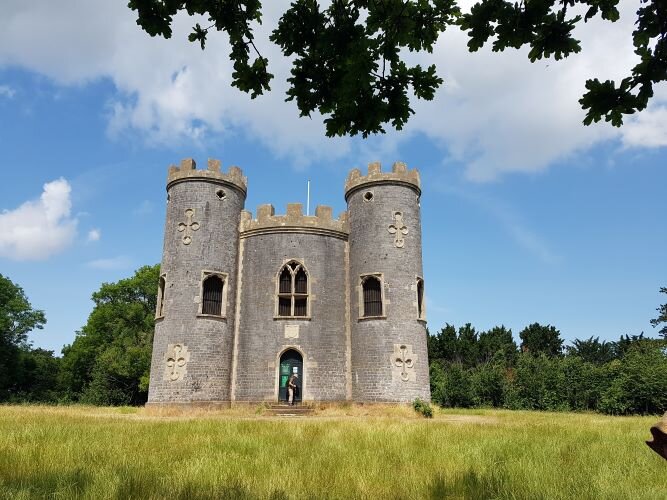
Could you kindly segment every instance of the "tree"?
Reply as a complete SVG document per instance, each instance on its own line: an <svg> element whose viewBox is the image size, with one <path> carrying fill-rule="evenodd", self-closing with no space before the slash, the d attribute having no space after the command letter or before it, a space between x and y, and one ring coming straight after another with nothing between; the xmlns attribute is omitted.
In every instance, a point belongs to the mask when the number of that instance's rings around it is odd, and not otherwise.
<svg viewBox="0 0 667 500"><path fill-rule="evenodd" d="M657 318L651 320L650 323L654 328L658 326L662 323L666 324L659 330L659 334L663 336L667 341L667 302L656 309L659 314ZM662 287L660 290L661 293L667 294L667 287Z"/></svg>
<svg viewBox="0 0 667 500"><path fill-rule="evenodd" d="M470 407L474 404L469 371L463 368L461 364L456 362L452 363L443 364L436 362L430 364L431 385L432 397L433 401L442 406L451 407Z"/></svg>
<svg viewBox="0 0 667 500"><path fill-rule="evenodd" d="M479 352L479 348L477 332L470 322L459 328L457 345L458 362L467 368L475 366L478 362Z"/></svg>
<svg viewBox="0 0 667 500"><path fill-rule="evenodd" d="M643 339L632 344L627 350L623 358L614 362L614 374L609 385L602 395L599 409L605 413L618 414L631 414L635 413L650 414L658 414L667 410L667 356L665 348L665 342L661 340Z"/></svg>
<svg viewBox="0 0 667 500"><path fill-rule="evenodd" d="M649 339L644 337L644 332L642 332L638 335L621 335L618 341L614 343L615 351L615 357L620 358L624 357L629 350L631 348L635 345L642 342L651 342L657 339Z"/></svg>
<svg viewBox="0 0 667 500"><path fill-rule="evenodd" d="M513 365L517 354L517 346L513 338L511 329L509 330L502 325L499 327L495 327L485 332L480 333L479 340L480 362L490 362L494 361L501 362L507 366Z"/></svg>
<svg viewBox="0 0 667 500"><path fill-rule="evenodd" d="M60 385L60 358L55 357L53 351L37 348L27 348L20 351L19 361L15 377L15 381L10 401L53 402L60 400L62 395L62 389Z"/></svg>
<svg viewBox="0 0 667 500"><path fill-rule="evenodd" d="M533 323L522 330L519 335L522 342L521 347L522 351L530 353L535 355L544 354L550 357L560 356L562 353L562 347L563 341L560 337L560 331L553 326L548 325L544 326L537 323Z"/></svg>
<svg viewBox="0 0 667 500"><path fill-rule="evenodd" d="M95 292L92 297L95 304L86 324L77 335L72 345L64 347L62 366L64 383L68 387L72 398L95 404L143 404L147 397L157 291L159 276L159 265L142 267L136 271L133 277L121 280L116 283L103 283L99 291Z"/></svg>
<svg viewBox="0 0 667 500"><path fill-rule="evenodd" d="M584 361L598 364L602 364L611 361L615 356L615 347L613 342L608 342L604 341L600 342L599 337L591 337L586 340L575 339L572 346L566 346L567 355L579 357Z"/></svg>
<svg viewBox="0 0 667 500"><path fill-rule="evenodd" d="M562 368L562 358L550 357L543 353L532 355L523 354L518 357L517 364L513 374L513 382L514 388L513 401L506 401L509 407L516 409L545 410L565 410L569 409L567 401L564 370Z"/></svg>
<svg viewBox="0 0 667 500"><path fill-rule="evenodd" d="M455 326L447 323L437 334L428 337L428 352L429 360L433 361L437 360L450 361L457 359L457 335Z"/></svg>
<svg viewBox="0 0 667 500"><path fill-rule="evenodd" d="M20 371L21 355L22 351L29 350L29 344L27 338L28 333L35 329L42 329L46 321L43 311L33 309L21 287L15 284L9 279L0 274L0 400L5 400L15 393L21 384Z"/></svg>
<svg viewBox="0 0 667 500"><path fill-rule="evenodd" d="M452 25L469 32L469 51L476 51L491 40L494 52L528 45L530 61L553 57L557 60L582 50L573 30L582 20L575 7L585 7L584 23L597 16L612 22L619 19L618 0L547 0L519 2L500 0L479 0L468 13L461 14L455 0L334 0L324 9L317 0L295 0L283 14L270 38L293 63L286 100L294 100L302 116L310 116L315 109L325 116L327 136L384 133L383 125L388 123L400 130L414 112L409 106L408 89L418 98L431 100L443 80L437 76L435 67L407 66L404 52L432 51L441 33ZM262 3L258 0L129 0L128 6L137 13L137 24L150 35L170 38L172 18L182 10L191 16L206 16L211 25L204 27L196 23L188 39L204 48L210 30L226 32L231 46L230 58L233 62L232 85L254 97L270 90L269 62L255 45L253 27L262 21ZM667 8L662 0L641 0L632 41L640 61L620 83L591 79L586 82L587 92L579 102L587 112L584 123L588 125L603 118L616 126L622 125L624 115L644 110L653 94L653 85L667 80Z"/></svg>

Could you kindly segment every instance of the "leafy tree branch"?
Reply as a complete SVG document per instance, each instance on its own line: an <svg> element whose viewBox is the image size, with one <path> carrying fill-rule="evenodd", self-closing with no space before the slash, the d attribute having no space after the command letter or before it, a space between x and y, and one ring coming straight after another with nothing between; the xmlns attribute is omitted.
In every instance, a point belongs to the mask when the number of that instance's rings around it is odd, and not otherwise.
<svg viewBox="0 0 667 500"><path fill-rule="evenodd" d="M523 0L519 3L502 0L481 0L463 15L454 0L334 0L325 8L316 0L295 0L284 12L269 39L281 48L284 57L293 57L287 100L295 101L301 116L310 116L315 111L324 115L327 136L383 133L388 123L400 131L414 111L410 106L409 91L419 99L432 100L436 91L443 83L433 63L425 68L407 65L401 52L432 52L440 34L448 27L457 26L469 34L468 49L474 53L489 42L495 52L529 46L529 61L552 58L560 60L583 49L574 34L576 26L597 16L612 23L619 19L618 0ZM232 85L254 97L270 90L269 60L262 56L254 41L253 25L262 22L262 3L258 0L130 0L128 6L137 13L137 24L151 36L172 37L172 18L179 12L207 16L211 24L205 29L197 22L187 38L205 48L210 30L226 32L231 46L230 58L233 62ZM622 125L624 117L646 108L653 93L653 86L667 80L667 3L662 0L641 0L632 40L640 61L620 83L590 79L586 81L586 92L579 101L586 113L584 124L589 125L603 118L617 127ZM580 5L586 8L586 15L571 15L567 9ZM251 48L256 56L251 60Z"/></svg>

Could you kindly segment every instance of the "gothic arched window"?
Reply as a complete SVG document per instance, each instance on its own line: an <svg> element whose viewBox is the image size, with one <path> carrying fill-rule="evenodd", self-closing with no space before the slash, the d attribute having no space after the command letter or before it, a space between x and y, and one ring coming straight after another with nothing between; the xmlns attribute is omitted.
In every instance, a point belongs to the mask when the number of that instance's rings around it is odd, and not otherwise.
<svg viewBox="0 0 667 500"><path fill-rule="evenodd" d="M205 272L202 284L201 314L205 315L222 316L224 315L224 285L225 283L224 276L216 273L209 273Z"/></svg>
<svg viewBox="0 0 667 500"><path fill-rule="evenodd" d="M360 315L362 317L380 317L384 316L382 285L381 276L369 275L362 277L362 283L361 283L363 299L362 304L363 308Z"/></svg>
<svg viewBox="0 0 667 500"><path fill-rule="evenodd" d="M308 317L308 275L303 265L295 261L290 261L281 268L279 275L279 281L277 301L277 316L282 317Z"/></svg>

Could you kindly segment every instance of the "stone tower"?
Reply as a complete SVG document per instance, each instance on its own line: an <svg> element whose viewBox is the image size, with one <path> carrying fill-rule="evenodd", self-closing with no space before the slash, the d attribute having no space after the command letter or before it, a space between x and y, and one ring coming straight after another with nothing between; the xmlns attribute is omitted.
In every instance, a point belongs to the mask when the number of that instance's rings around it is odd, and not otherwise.
<svg viewBox="0 0 667 500"><path fill-rule="evenodd" d="M366 177L357 169L350 171L345 188L350 230L349 239L349 267L352 344L352 399L356 401L411 401L418 397L430 401L422 259L420 203L420 178L417 170L408 170L404 163L394 163L391 172L382 172L380 163L370 163Z"/></svg>
<svg viewBox="0 0 667 500"><path fill-rule="evenodd" d="M273 205L260 205L255 216L244 209L248 181L236 166L223 173L218 160L209 160L207 169L197 171L194 160L183 160L179 167L170 167L167 180L168 201L148 400L149 405L181 404L212 405L285 400L286 383L292 373L299 375L298 401L412 402L417 397L430 401L421 242L420 179L417 170L408 170L404 163L395 163L391 172L382 172L379 163L371 163L366 176L356 169L349 174L344 188L347 211L334 218L331 207L317 206L314 215L304 214L300 203L289 203L285 214L276 214Z"/></svg>
<svg viewBox="0 0 667 500"><path fill-rule="evenodd" d="M184 160L179 167L170 166L167 182L167 212L152 361L149 391L149 403L229 402L230 398L234 323L235 319L238 257L239 223L246 196L247 182L239 167L231 167L227 173L221 172L219 160L209 160L208 170L197 170L194 160ZM204 285L214 291L215 302L206 304L201 300Z"/></svg>

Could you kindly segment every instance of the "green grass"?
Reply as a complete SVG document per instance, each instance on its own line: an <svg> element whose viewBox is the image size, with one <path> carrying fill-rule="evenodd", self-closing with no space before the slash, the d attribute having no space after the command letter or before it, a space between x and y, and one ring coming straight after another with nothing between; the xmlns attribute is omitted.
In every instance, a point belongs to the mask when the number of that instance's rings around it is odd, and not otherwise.
<svg viewBox="0 0 667 500"><path fill-rule="evenodd" d="M667 463L644 444L655 417L609 417L593 414L540 413L481 410L436 411L433 420L417 418L411 408L346 407L320 410L315 418L292 420L257 417L253 408L187 416L155 416L143 410L80 407L0 406L0 498L178 498L189 499L212 498L387 498L646 499L667 499Z"/></svg>

